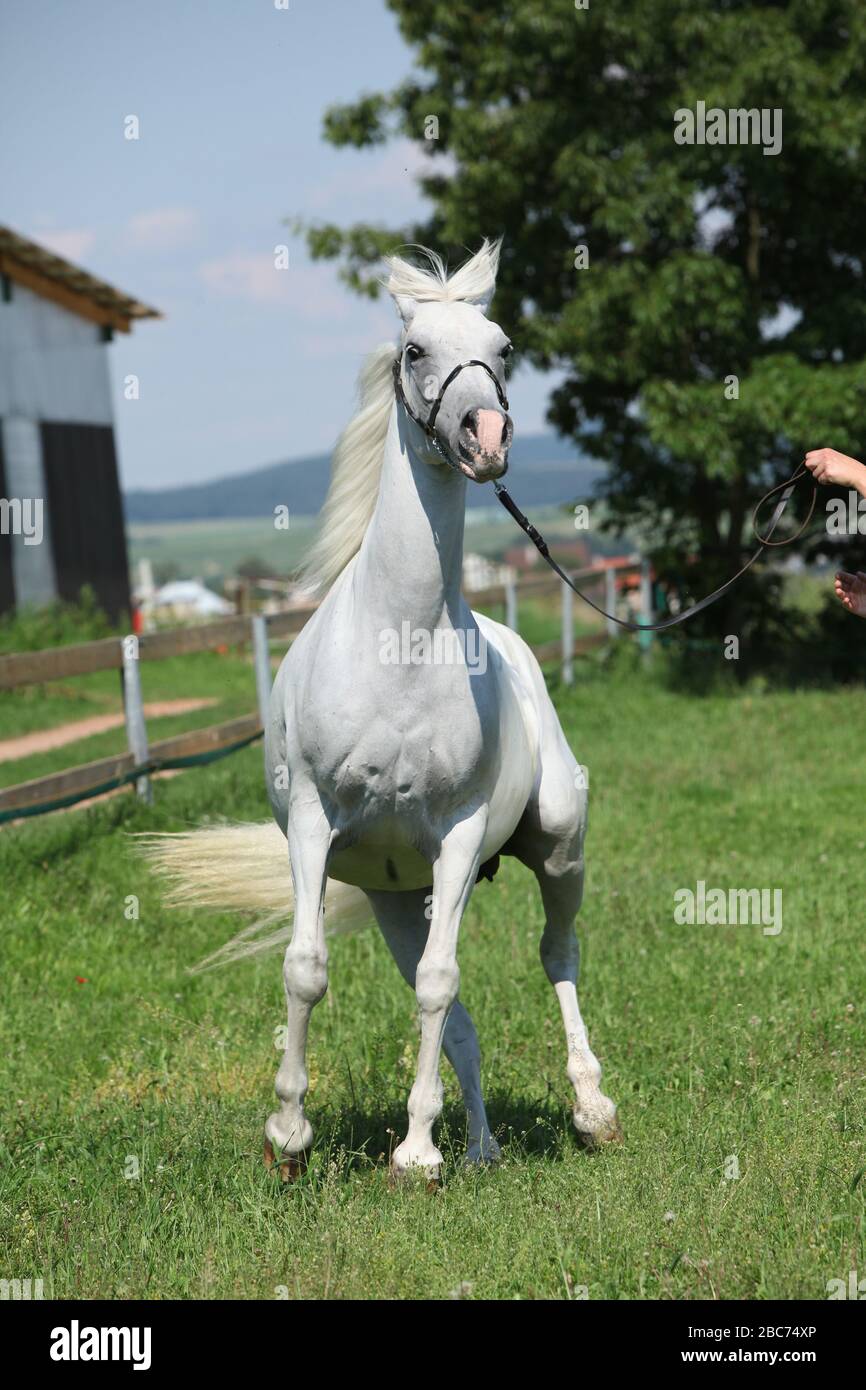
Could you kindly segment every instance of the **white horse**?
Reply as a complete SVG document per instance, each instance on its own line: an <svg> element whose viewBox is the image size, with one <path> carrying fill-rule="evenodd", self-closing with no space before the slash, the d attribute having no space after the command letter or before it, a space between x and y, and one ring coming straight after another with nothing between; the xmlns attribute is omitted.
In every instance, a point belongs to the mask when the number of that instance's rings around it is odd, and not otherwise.
<svg viewBox="0 0 866 1390"><path fill-rule="evenodd" d="M442 1046L458 1077L468 1114L468 1161L485 1162L499 1156L481 1094L479 1049L473 1022L458 997L457 943L461 920L481 868L501 852L515 856L535 872L547 917L540 945L541 961L558 997L567 1040L574 1127L587 1147L620 1137L615 1105L600 1091L600 1066L590 1047L577 999L579 951L574 924L583 889L588 780L565 740L536 660L516 633L470 610L461 592L465 489L503 475L512 431L504 394L505 333L485 315L494 290L499 246L487 244L450 277L432 252L424 269L392 257L388 285L402 320L401 345L378 347L361 372L361 407L337 444L321 534L306 573L327 595L291 647L274 683L264 744L268 789L276 826L217 827L159 839L152 856L176 881L175 901L265 909L284 919L292 913L285 863L285 835L294 886L294 925L283 968L288 1012L287 1044L275 1082L280 1107L266 1121L266 1158L288 1179L302 1168L314 1137L304 1107L308 1083L305 1056L310 1015L328 988L326 930L337 929L363 893L404 978L416 990L421 1032L416 1078L408 1099L408 1133L391 1156L395 1176L416 1168L436 1179L443 1163L432 1132L443 1105L439 1063ZM229 953L243 956L275 939L251 945L243 932Z"/></svg>

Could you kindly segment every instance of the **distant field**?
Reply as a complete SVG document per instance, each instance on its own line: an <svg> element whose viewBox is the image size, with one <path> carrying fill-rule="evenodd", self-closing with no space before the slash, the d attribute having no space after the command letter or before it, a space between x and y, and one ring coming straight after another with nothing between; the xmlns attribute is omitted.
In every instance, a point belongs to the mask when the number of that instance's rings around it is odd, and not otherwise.
<svg viewBox="0 0 866 1390"><path fill-rule="evenodd" d="M293 518L289 530L276 530L270 519L209 520L186 522L137 523L127 527L128 552L133 569L142 558L149 559L158 573L169 566L182 578L199 578L218 589L224 577L234 574L243 562L254 560L275 574L286 575L296 568L309 546L315 531L315 518Z"/></svg>
<svg viewBox="0 0 866 1390"><path fill-rule="evenodd" d="M171 565L181 578L198 577L217 589L225 576L234 574L241 563L254 560L280 576L291 573L303 558L315 534L316 518L304 516L292 519L289 531L276 530L269 518L131 524L126 528L131 565L145 557L158 569ZM466 549L495 559L506 549L525 540L513 521L500 508L466 512ZM548 539L573 540L577 535L571 514L556 507L538 508L531 517ZM603 554L622 549L624 542L593 533L592 546Z"/></svg>

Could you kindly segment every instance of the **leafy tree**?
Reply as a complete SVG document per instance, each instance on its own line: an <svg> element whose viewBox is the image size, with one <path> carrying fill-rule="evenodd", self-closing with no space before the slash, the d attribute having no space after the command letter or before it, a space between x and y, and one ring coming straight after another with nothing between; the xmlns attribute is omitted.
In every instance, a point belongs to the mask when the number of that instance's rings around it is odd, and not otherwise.
<svg viewBox="0 0 866 1390"><path fill-rule="evenodd" d="M273 567L265 561L254 556L250 556L240 561L236 567L236 574L241 578L254 580L261 579L276 578L277 574Z"/></svg>
<svg viewBox="0 0 866 1390"><path fill-rule="evenodd" d="M401 228L316 226L306 232L314 256L339 258L347 281L365 294L378 292L372 263L401 241L422 242L457 258L487 235L506 235L495 312L529 362L565 373L550 399L549 421L610 469L603 487L613 523L644 531L658 568L688 601L735 572L754 543L748 523L757 496L797 467L806 449L825 444L862 455L866 338L863 254L866 239L866 9L859 0L589 0L585 7L561 0L387 0L417 58L418 74L389 93L367 95L327 113L324 134L335 145L373 146L398 136L415 139L430 159L420 183L433 209L424 224ZM782 149L773 155L756 143L677 143L678 113L701 102L709 109L781 111ZM753 573L701 621L705 632L768 640L779 617L769 576ZM818 547L830 544L819 526Z"/></svg>

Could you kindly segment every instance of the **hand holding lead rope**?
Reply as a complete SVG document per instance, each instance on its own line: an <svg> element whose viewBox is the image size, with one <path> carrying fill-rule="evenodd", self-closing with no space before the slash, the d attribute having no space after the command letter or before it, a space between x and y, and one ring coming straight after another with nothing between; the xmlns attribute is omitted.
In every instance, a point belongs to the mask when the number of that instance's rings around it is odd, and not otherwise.
<svg viewBox="0 0 866 1390"><path fill-rule="evenodd" d="M817 487L813 486L813 493L807 517L798 531L793 536L775 542L771 538L789 502L797 482L810 471L805 463L788 479L769 490L760 500L754 510L752 524L760 546L736 574L713 592L673 617L651 624L641 624L618 618L615 614L609 613L580 590L550 554L548 544L514 501L504 486L498 480L493 484L498 499L537 548L547 563L578 597L602 616L633 632L660 631L676 626L709 606L725 593L755 562L767 546L783 546L791 543L803 534L813 515L817 494ZM766 501L779 492L783 492L774 510L767 532L762 537L757 528L758 513Z"/></svg>

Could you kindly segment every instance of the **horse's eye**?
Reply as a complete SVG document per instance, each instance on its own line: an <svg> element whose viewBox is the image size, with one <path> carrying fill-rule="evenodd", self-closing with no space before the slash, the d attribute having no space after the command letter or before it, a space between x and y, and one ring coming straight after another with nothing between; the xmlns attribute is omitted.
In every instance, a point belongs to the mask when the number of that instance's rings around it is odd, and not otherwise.
<svg viewBox="0 0 866 1390"><path fill-rule="evenodd" d="M500 351L500 356L503 360L507 360L511 355L513 351L513 344L509 342L504 345Z"/></svg>
<svg viewBox="0 0 866 1390"><path fill-rule="evenodd" d="M406 345L405 352L407 360L411 363L413 363L420 359L424 354L422 350L418 345L410 343Z"/></svg>

